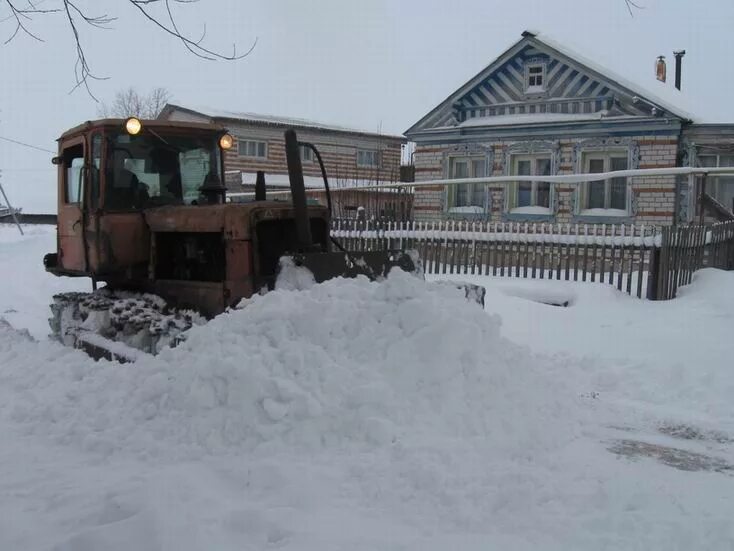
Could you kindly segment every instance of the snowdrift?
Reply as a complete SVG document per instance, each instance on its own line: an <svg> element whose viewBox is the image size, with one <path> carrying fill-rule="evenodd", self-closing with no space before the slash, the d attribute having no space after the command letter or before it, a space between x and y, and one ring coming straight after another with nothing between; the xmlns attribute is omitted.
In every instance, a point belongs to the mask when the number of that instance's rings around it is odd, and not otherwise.
<svg viewBox="0 0 734 551"><path fill-rule="evenodd" d="M499 448L528 451L532 448L559 445L574 434L574 426L554 426L577 398L564 381L564 364L544 359L540 370L531 352L500 337L500 320L465 300L462 290L423 282L396 270L385 283L339 279L303 290L281 290L250 299L244 307L219 316L206 326L193 328L185 344L129 366L106 362L94 363L79 352L22 338L6 327L0 328L0 413L25 427L26 432L54 437L59 441L106 454L121 452L144 457L173 455L182 458L260 448L313 450L358 446L365 449L440 438L491 441Z"/></svg>
<svg viewBox="0 0 734 551"><path fill-rule="evenodd" d="M675 302L639 302L604 286L491 280L486 309L501 312L507 326L465 299L463 290L427 284L399 272L380 285L361 280L335 280L316 286L300 273L281 283L280 290L255 299L193 331L185 345L129 366L99 361L44 339L47 297L59 282L47 279L29 246L12 263L25 262L38 283L9 281L0 298L9 320L21 333L0 322L0 439L0 549L71 551L136 549L142 551L388 549L423 550L468 549L730 549L733 541L731 477L726 473L679 469L628 450L665 449L731 464L731 357L725 344L732 317L731 274L703 270ZM570 302L566 309L539 304L557 291ZM516 342L529 343L538 355L501 337L500 330Z"/></svg>

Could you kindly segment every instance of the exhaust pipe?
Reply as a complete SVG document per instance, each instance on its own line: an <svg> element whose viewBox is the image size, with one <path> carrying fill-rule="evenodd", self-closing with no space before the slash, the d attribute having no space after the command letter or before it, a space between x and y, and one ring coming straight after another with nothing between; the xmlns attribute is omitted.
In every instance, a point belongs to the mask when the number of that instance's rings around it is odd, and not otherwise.
<svg viewBox="0 0 734 551"><path fill-rule="evenodd" d="M255 201L266 201L266 192L265 175L264 171L257 171L256 175L255 192Z"/></svg>
<svg viewBox="0 0 734 551"><path fill-rule="evenodd" d="M303 173L298 141L294 130L290 129L285 132L285 148L294 213L298 243L300 251L307 251L312 248L313 243L309 219L307 209L307 203Z"/></svg>

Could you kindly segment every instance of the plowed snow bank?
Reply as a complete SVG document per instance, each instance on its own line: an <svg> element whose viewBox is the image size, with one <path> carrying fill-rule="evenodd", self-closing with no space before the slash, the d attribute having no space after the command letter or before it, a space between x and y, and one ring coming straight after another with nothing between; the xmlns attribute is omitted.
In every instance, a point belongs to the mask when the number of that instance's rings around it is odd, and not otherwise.
<svg viewBox="0 0 734 551"><path fill-rule="evenodd" d="M350 445L387 446L400 441L444 438L489 439L501 448L520 450L554 445L574 434L573 426L555 427L563 409L571 406L577 395L568 389L561 365L545 359L540 366L531 352L500 337L500 321L464 299L463 292L449 287L427 284L399 271L381 285L362 280L336 280L302 291L278 291L251 299L245 308L224 314L205 326L192 329L186 344L131 365L92 362L79 353L46 343L34 343L0 329L0 410L33 433L43 433L102 452L126 451L142 455L175 455L184 457L258 447L317 449Z"/></svg>

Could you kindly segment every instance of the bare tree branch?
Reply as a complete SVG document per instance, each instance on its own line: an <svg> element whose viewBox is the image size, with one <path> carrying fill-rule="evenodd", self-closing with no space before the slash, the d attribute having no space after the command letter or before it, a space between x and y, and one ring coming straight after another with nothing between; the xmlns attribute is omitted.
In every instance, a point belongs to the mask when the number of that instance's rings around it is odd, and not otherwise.
<svg viewBox="0 0 734 551"><path fill-rule="evenodd" d="M92 71L85 54L81 39L80 28L81 23L95 28L109 30L109 25L118 19L106 14L92 16L77 5L78 0L56 0L62 4L57 8L41 9L37 7L48 0L0 0L0 5L4 2L10 9L10 14L1 20L0 24L14 19L15 24L14 29L4 44L11 42L21 33L25 34L38 41L44 41L29 29L28 24L35 16L53 14L63 14L73 38L77 57L74 69L76 83L70 93L81 87L85 88L88 94L97 101L90 89L89 80L103 80L107 78L96 76ZM125 0L138 10L139 15L165 33L180 41L189 52L196 56L210 61L221 60L232 61L242 59L251 53L257 43L257 38L248 50L238 55L236 45L234 45L232 54L226 54L207 47L203 44L206 37L206 25L204 25L201 36L197 39L186 35L180 30L171 4L193 4L199 0ZM167 18L163 19L153 14L148 8L160 3L165 9ZM24 7L19 7L22 1Z"/></svg>
<svg viewBox="0 0 734 551"><path fill-rule="evenodd" d="M171 10L171 0L127 0L133 5L150 21L165 32L180 40L189 51L195 55L204 59L211 60L219 59L222 60L235 60L244 58L251 53L257 42L256 38L251 47L245 52L238 55L234 46L233 55L227 55L213 51L201 45L201 42L205 36L205 30L203 36L197 41L187 37L180 32L177 25ZM170 26L163 23L148 12L144 6L164 2L169 18ZM174 2L186 4L195 2L198 0L173 0Z"/></svg>
<svg viewBox="0 0 734 551"><path fill-rule="evenodd" d="M59 10L38 10L33 4L29 2L30 8L18 8L12 0L5 0L11 11L11 15L2 20L5 21L15 18L16 24L15 29L11 36L3 44L7 44L15 38L21 30L22 31L29 36L38 41L43 42L43 40L28 29L24 23L24 20L28 21L32 19L30 14L37 14L52 13Z"/></svg>
<svg viewBox="0 0 734 551"><path fill-rule="evenodd" d="M83 85L90 97L97 101L96 97L92 93L88 83L89 79L96 80L106 80L106 77L98 77L93 75L86 59L85 53L80 41L79 33L74 19L71 12L72 9L80 14L85 22L94 21L108 21L107 15L97 18L90 18L86 16L69 0L63 0L64 10L75 40L77 55L77 60L75 66L75 71L76 85L71 89L70 93Z"/></svg>
<svg viewBox="0 0 734 551"><path fill-rule="evenodd" d="M644 6L638 4L633 0L625 0L625 4L629 13L631 17L634 17L633 10L633 8L640 10L644 9Z"/></svg>

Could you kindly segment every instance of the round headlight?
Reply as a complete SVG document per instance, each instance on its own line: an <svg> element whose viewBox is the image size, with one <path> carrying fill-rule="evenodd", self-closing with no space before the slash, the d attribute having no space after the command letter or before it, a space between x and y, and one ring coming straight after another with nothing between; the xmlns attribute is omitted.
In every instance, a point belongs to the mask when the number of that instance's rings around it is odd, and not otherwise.
<svg viewBox="0 0 734 551"><path fill-rule="evenodd" d="M234 143L234 141L233 137L229 134L225 134L220 138L219 143L220 147L225 150L231 149Z"/></svg>
<svg viewBox="0 0 734 551"><path fill-rule="evenodd" d="M140 120L135 117L131 117L126 120L125 124L125 128L127 132L131 135L136 135L140 132L142 128L142 124Z"/></svg>

